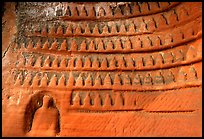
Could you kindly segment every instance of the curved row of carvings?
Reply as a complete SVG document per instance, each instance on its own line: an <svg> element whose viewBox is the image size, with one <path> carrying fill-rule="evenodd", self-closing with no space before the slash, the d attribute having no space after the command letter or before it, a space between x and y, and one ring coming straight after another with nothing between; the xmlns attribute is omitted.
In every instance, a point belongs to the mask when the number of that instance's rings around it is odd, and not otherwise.
<svg viewBox="0 0 204 139"><path fill-rule="evenodd" d="M55 87L67 90L77 89L102 89L125 90L161 90L181 87L190 86L200 85L202 81L201 78L202 74L200 69L202 63L200 62L189 66L185 66L177 67L169 69L159 70L148 72L141 71L141 72L137 71L133 72L121 72L117 73L111 72L77 72L79 71L73 72L48 72L28 71L30 72L19 71L15 73L15 81L14 85L24 87L47 87L51 88Z"/></svg>
<svg viewBox="0 0 204 139"><path fill-rule="evenodd" d="M93 5L87 4L79 5L81 4L76 5L75 3L70 3L66 4L66 7L62 8L59 6L56 11L56 16L60 16L60 19L67 20L87 20L92 19L90 20L105 19L110 19L125 18L137 16L152 14L166 10L175 6L179 4L179 2L150 2L152 3L144 2L141 3L137 2L128 2L124 4L120 4L112 5L108 3L98 3Z"/></svg>
<svg viewBox="0 0 204 139"><path fill-rule="evenodd" d="M76 22L67 22L63 23L55 22L49 22L46 24L45 22L31 23L25 26L24 34L27 36L34 36L50 37L54 37L83 36L97 36L101 37L105 36L124 35L135 35L145 33L152 33L152 32L171 27L187 22L194 20L196 18L201 17L202 13L198 12L192 12L191 14L189 13L185 10L182 12L176 13L174 8L169 11L164 13L162 13L149 16L141 17L130 19L116 21L100 22L93 22L91 21L87 22L87 21L75 23ZM189 5L191 8L188 9L192 10L192 5ZM199 6L201 5L197 5L195 6Z"/></svg>
<svg viewBox="0 0 204 139"><path fill-rule="evenodd" d="M202 43L200 39L194 42L187 45L183 45L172 49L165 50L160 52L131 54L110 54L104 57L104 55L93 54L91 55L76 55L71 57L67 56L48 55L44 55L36 53L24 52L19 55L19 59L16 63L18 68L26 68L48 70L62 70L66 71L71 70L93 70L97 71L110 70L149 70L161 68L167 68L183 64L188 64L202 60Z"/></svg>
<svg viewBox="0 0 204 139"><path fill-rule="evenodd" d="M98 92L92 92L94 91L90 92L72 92L72 95L70 99L70 104L68 99L68 105L69 105L68 109L75 109L79 107L83 108L81 109L86 108L92 109L103 106L106 110L114 110L114 107L112 106L118 107L115 109L119 108L120 110L122 105L123 106L122 109L128 109L123 105L126 105L124 101L124 96L122 95L126 95L119 92L115 93L115 96L113 96L114 94L108 91L102 94ZM137 102L133 103L131 108L136 108L136 103ZM92 96L90 95L91 93L93 94ZM93 108L89 107L92 106Z"/></svg>
<svg viewBox="0 0 204 139"><path fill-rule="evenodd" d="M160 111L165 111L169 112L174 111L185 111L196 110L197 106L192 104L199 100L198 99L201 95L200 93L187 91L187 89L179 89L181 90L173 91L165 91L147 92L149 93L130 91L132 92L126 91L118 91L114 92L109 90L103 91L97 90L99 91L73 91L69 97L66 97L66 103L63 104L66 109L69 110L75 109L80 110L102 110L106 111L111 110L139 110L159 112ZM192 90L194 90L193 87Z"/></svg>
<svg viewBox="0 0 204 139"><path fill-rule="evenodd" d="M182 27L172 30L170 34L169 31L157 34L151 34L138 36L124 37L120 37L98 38L64 38L29 38L25 38L22 43L22 41L18 42L21 43L16 46L19 48L24 48L28 49L32 51L38 50L42 51L45 50L65 52L78 52L76 51L83 52L118 52L126 53L129 52L137 52L159 50L170 48L173 46L190 41L198 38L202 36L202 32L198 31L202 28L201 23L200 21L195 27L193 22Z"/></svg>

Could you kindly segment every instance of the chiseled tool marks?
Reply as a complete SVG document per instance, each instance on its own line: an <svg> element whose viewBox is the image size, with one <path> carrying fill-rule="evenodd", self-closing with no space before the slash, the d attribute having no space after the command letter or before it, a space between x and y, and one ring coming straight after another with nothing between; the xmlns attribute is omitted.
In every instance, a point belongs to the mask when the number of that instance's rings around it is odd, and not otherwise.
<svg viewBox="0 0 204 139"><path fill-rule="evenodd" d="M92 89L99 90L97 89L128 90L136 90L140 91L149 90L163 90L179 88L191 86L200 86L202 81L202 73L200 69L202 63L200 62L195 64L187 66L182 66L169 69L151 71L145 72L147 71L123 72L117 72L119 73L111 72L98 72L94 71L90 72L81 72L77 71L67 72L59 72L41 71L40 74L38 69L38 71L28 70L30 71L20 70L14 71L14 81L15 79L14 85L20 87L45 88L43 87L56 88L65 90L86 89Z"/></svg>
<svg viewBox="0 0 204 139"><path fill-rule="evenodd" d="M92 114L88 113L84 113L72 112L66 113L62 118L62 122L65 123L61 131L61 136L79 136L77 135L84 136L95 136L96 131L98 136L165 136L196 136L201 135L201 124L194 124L195 121L199 123L200 117L193 113L165 113L161 113L129 112L123 111L121 112L96 113ZM73 119L69 121L71 122L66 122L68 119ZM74 124L77 122L79 124Z"/></svg>
<svg viewBox="0 0 204 139"><path fill-rule="evenodd" d="M180 89L172 91L172 90L164 92L163 92L154 99L154 100L144 107L144 110L147 112L177 112L181 111L185 112L198 110L199 109L201 104L201 100L200 99L202 94L198 90L201 88L188 88L184 89Z"/></svg>
<svg viewBox="0 0 204 139"><path fill-rule="evenodd" d="M110 54L105 57L104 58L104 54L95 54L97 53L89 54L76 54L70 57L67 55L59 55L38 53L38 51L34 52L25 51L20 54L17 62L16 63L16 67L20 69L21 68L35 69L48 70L71 71L79 70L86 71L92 70L96 71L100 71L127 70L150 70L155 69L168 68L185 64L191 64L189 63L200 61L202 58L202 43L200 39L186 45L179 46L174 48L158 52L146 53L142 53L120 54L121 55L115 54Z"/></svg>

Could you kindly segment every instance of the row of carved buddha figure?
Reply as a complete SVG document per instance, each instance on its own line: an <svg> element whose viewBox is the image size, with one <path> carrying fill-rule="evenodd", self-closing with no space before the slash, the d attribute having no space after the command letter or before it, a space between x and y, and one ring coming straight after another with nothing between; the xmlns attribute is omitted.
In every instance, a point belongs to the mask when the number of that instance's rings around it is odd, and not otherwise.
<svg viewBox="0 0 204 139"><path fill-rule="evenodd" d="M155 13L162 11L179 4L179 2L150 2L152 3L146 2L131 2L129 3L116 4L104 3L99 3L89 4L85 3L76 5L77 4L69 3L64 3L60 4L55 7L55 16L62 16L62 19L67 20L71 19L74 20L80 20L80 16L82 20L83 19L95 19L93 20L111 18L111 19L127 17L131 17Z"/></svg>
<svg viewBox="0 0 204 139"><path fill-rule="evenodd" d="M199 12L194 12L190 11L194 8L193 7L187 3L186 3L182 5L182 12L177 12L179 7L171 9L166 12L150 15L152 16L146 16L130 18L121 20L100 22L93 22L91 25L89 22L85 21L81 21L76 23L74 22L67 22L63 24L59 25L58 23L54 22L49 22L50 25L47 24L43 22L39 22L38 24L30 24L26 27L25 34L25 35L38 36L59 36L57 37L64 36L81 35L89 36L93 36L126 35L134 35L144 33L150 33L156 30L172 27L173 26L186 21L187 20L194 18L195 16L199 16L202 14ZM184 5L190 6L192 9L186 9ZM73 17L69 18L72 19Z"/></svg>
<svg viewBox="0 0 204 139"><path fill-rule="evenodd" d="M25 40L28 48L36 47L36 48L40 47L46 49L46 47L49 47L54 50L61 45L63 49L67 44L70 49L70 45L74 46L78 45L78 51L81 46L81 50L86 50L86 47L90 47L90 52L93 44L93 48L99 46L104 46L99 49L102 50L106 50L105 48L109 48L107 50L111 50L111 48L116 51L121 49L126 50L130 50L134 48L136 48L140 50L151 49L157 47L173 45L177 43L187 41L191 39L197 37L198 33L202 26L201 22L198 22L202 19L199 16L198 20L194 20L176 28L169 32L169 30L165 30L156 34L153 34L153 33L149 31L143 32L135 31L137 30L133 26L129 25L129 32L131 33L127 33L124 31L120 34L116 32L118 34L113 34L109 33L109 29L105 26L103 32L108 32L106 33L109 38L102 37L98 37L106 34L102 32L97 38L97 34L87 33L86 32L82 33L78 33L78 32L70 34L64 33L63 28L62 26L59 26L56 34L54 30L52 34L48 33L42 32L44 34L38 33L31 34L29 33L25 36L32 37L33 41L29 42L31 40L29 39ZM39 39L39 37L45 37L45 38L49 37L48 41L43 41L43 42L35 40L35 39ZM65 37L69 36L76 37L76 35L82 36L86 36L84 37L80 38L70 39ZM70 25L67 28L68 32L69 31L73 30ZM85 37L89 37L94 35L95 39L85 38ZM126 26L121 26L121 29L125 30ZM62 43L61 39L68 40ZM56 38L56 40L52 41L50 41L54 38ZM195 24L197 24L197 26L191 26ZM61 30L61 33L58 32Z"/></svg>
<svg viewBox="0 0 204 139"><path fill-rule="evenodd" d="M118 69L123 70L139 70L154 69L171 67L183 64L187 64L194 61L201 60L202 56L202 51L198 51L202 49L200 45L185 47L187 46L183 45L172 50L166 50L162 52L156 52L149 54L120 54L122 55L114 54L110 54L104 57L102 54L93 54L90 56L86 55L80 56L76 54L76 56L69 57L64 55L60 56L56 55L49 55L45 54L41 55L33 53L23 52L19 57L18 61L16 62L18 67L25 67L29 68L30 67L40 69L38 68L46 69L69 70L97 70L101 71L106 70L114 70Z"/></svg>
<svg viewBox="0 0 204 139"><path fill-rule="evenodd" d="M78 72L80 71L64 72L44 72L40 73L36 71L29 71L25 73L21 71L15 72L15 81L14 85L24 87L47 87L66 88L67 90L75 88L90 89L94 89L99 88L103 89L107 89L138 90L143 90L144 88L149 90L169 88L176 88L180 86L187 85L191 85L200 84L201 78L201 73L199 69L201 66L200 62L190 66L184 66L168 69L149 71L139 71L129 72L125 71L120 73L108 72L107 71L101 72L92 71L92 72L88 71ZM67 87L72 87L68 89Z"/></svg>

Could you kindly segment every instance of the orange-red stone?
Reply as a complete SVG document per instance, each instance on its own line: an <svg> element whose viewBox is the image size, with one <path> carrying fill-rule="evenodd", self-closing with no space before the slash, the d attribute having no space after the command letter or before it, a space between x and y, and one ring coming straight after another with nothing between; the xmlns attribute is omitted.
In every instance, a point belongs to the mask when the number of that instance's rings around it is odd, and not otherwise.
<svg viewBox="0 0 204 139"><path fill-rule="evenodd" d="M83 2L26 3L26 2L14 3L4 2L2 41L2 130L3 136L102 136L202 136L202 20L202 3L197 2Z"/></svg>

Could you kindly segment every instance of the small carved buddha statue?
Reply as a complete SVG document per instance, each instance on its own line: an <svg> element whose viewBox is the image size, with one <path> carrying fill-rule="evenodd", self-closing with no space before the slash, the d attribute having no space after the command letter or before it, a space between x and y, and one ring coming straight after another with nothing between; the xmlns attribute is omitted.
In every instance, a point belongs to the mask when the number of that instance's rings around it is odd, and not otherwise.
<svg viewBox="0 0 204 139"><path fill-rule="evenodd" d="M43 103L42 107L37 110L36 111L34 115L32 126L31 130L29 134L33 136L56 136L56 133L59 132L59 123L58 119L59 115L58 110L52 106L53 102L49 96L44 96L43 99Z"/></svg>

